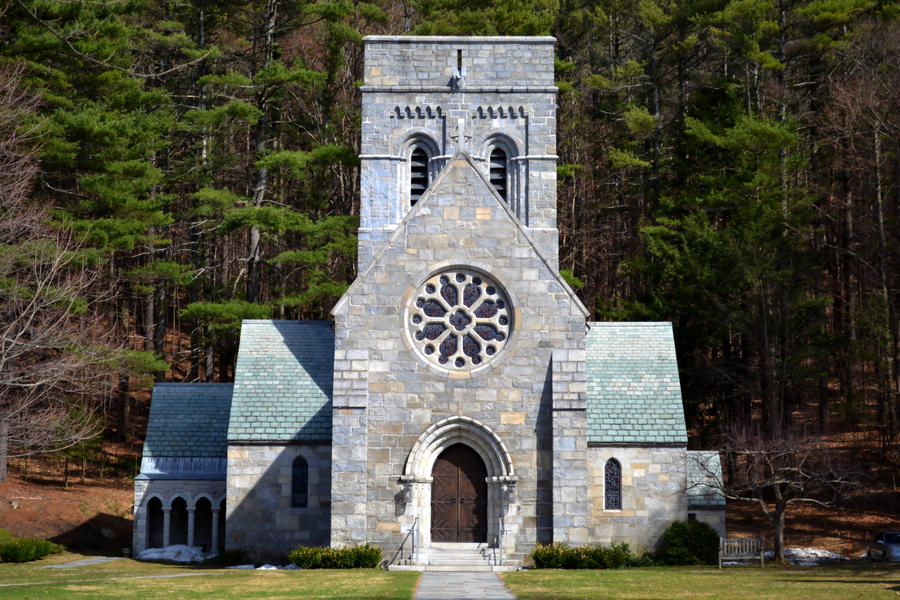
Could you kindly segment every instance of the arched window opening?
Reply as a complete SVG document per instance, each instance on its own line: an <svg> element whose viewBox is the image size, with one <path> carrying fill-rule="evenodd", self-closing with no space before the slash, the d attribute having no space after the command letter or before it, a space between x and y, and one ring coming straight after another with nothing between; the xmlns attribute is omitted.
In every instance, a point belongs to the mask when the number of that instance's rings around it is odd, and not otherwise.
<svg viewBox="0 0 900 600"><path fill-rule="evenodd" d="M622 510L621 472L621 464L615 459L609 459L606 464L605 469L605 510Z"/></svg>
<svg viewBox="0 0 900 600"><path fill-rule="evenodd" d="M154 497L149 500L147 504L147 548L159 548L163 546L163 541L164 516L162 507L162 503L159 498Z"/></svg>
<svg viewBox="0 0 900 600"><path fill-rule="evenodd" d="M502 148L496 147L492 149L490 156L490 182L499 195L504 201L508 201L508 192L507 175L508 169L507 158L507 154Z"/></svg>
<svg viewBox="0 0 900 600"><path fill-rule="evenodd" d="M187 544L188 538L188 514L186 501L182 498L178 496L172 503L170 518L170 532L169 541L170 545L182 545Z"/></svg>
<svg viewBox="0 0 900 600"><path fill-rule="evenodd" d="M427 188L429 183L429 171L428 167L429 159L427 152L420 146L416 146L412 151L410 158L410 206L415 205Z"/></svg>
<svg viewBox="0 0 900 600"><path fill-rule="evenodd" d="M291 506L305 508L308 506L308 462L301 456L297 456L294 460L292 466L292 483Z"/></svg>
<svg viewBox="0 0 900 600"><path fill-rule="evenodd" d="M206 498L201 498L196 502L195 517L195 524L194 545L202 547L204 552L212 551L212 526L213 528L211 502Z"/></svg>
<svg viewBox="0 0 900 600"><path fill-rule="evenodd" d="M224 551L225 547L226 521L225 517L226 515L226 503L225 499L222 499L219 506L218 524L217 549L220 552Z"/></svg>

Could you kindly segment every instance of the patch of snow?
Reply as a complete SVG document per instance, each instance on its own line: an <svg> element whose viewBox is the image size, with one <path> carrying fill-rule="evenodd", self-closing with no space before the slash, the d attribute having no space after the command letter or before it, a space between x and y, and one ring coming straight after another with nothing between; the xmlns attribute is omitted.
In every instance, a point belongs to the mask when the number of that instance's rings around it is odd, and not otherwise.
<svg viewBox="0 0 900 600"><path fill-rule="evenodd" d="M261 566L256 568L256 570L277 570L279 567L267 563Z"/></svg>
<svg viewBox="0 0 900 600"><path fill-rule="evenodd" d="M201 547L182 545L174 545L163 548L149 548L137 554L136 558L143 560L162 560L185 563L192 562L201 562L215 555L215 553L204 553Z"/></svg>
<svg viewBox="0 0 900 600"><path fill-rule="evenodd" d="M785 548L784 551L785 560L792 565L803 566L816 566L850 560L847 557L827 550L814 548ZM765 556L767 561L774 560L775 556L773 551L766 551Z"/></svg>
<svg viewBox="0 0 900 600"><path fill-rule="evenodd" d="M289 563L289 564L284 566L283 569L286 570L297 570L301 569L299 566L293 563Z"/></svg>
<svg viewBox="0 0 900 600"><path fill-rule="evenodd" d="M229 566L226 568L231 569L253 569L255 568L253 564L247 564L243 565L237 565Z"/></svg>

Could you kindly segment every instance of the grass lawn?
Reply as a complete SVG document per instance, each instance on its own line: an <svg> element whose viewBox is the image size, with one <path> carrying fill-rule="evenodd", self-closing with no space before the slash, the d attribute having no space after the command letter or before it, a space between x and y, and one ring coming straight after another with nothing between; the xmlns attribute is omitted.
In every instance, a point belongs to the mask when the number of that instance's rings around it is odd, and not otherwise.
<svg viewBox="0 0 900 600"><path fill-rule="evenodd" d="M785 568L732 567L720 570L714 567L663 567L589 571L573 570L533 570L507 574L503 580L519 600L580 599L602 600L606 599L629 600L712 599L745 600L781 599L799 600L900 599L900 565L852 565L839 567Z"/></svg>
<svg viewBox="0 0 900 600"><path fill-rule="evenodd" d="M102 564L64 569L48 569L40 567L89 558L78 554L65 553L34 562L21 564L0 564L0 598L63 598L67 600L81 598L240 598L377 599L411 600L419 573L391 572L376 570L258 571L244 570L209 569L195 566L164 565L124 559Z"/></svg>

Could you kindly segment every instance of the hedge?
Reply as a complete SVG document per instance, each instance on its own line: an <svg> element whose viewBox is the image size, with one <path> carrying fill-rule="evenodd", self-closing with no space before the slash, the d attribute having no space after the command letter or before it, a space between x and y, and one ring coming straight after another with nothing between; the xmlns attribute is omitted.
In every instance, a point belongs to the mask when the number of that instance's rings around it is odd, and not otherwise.
<svg viewBox="0 0 900 600"><path fill-rule="evenodd" d="M341 548L299 546L289 554L289 560L303 569L334 569L357 568L374 568L380 565L382 558L382 551L380 547L368 544L356 546Z"/></svg>
<svg viewBox="0 0 900 600"><path fill-rule="evenodd" d="M605 569L652 565L653 561L649 555L635 556L631 551L627 543L621 543L608 546L595 545L585 546L570 546L566 544L538 545L531 554L536 568L577 569Z"/></svg>
<svg viewBox="0 0 900 600"><path fill-rule="evenodd" d="M19 563L32 561L40 559L52 553L59 553L63 551L63 547L48 541L31 538L18 538L0 544L0 562L10 562Z"/></svg>

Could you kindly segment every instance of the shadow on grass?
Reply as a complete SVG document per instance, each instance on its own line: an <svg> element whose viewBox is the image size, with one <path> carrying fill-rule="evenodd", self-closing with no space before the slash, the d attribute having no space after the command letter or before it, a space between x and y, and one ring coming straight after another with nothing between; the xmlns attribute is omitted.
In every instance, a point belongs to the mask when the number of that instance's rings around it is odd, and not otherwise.
<svg viewBox="0 0 900 600"><path fill-rule="evenodd" d="M50 541L65 546L68 550L91 556L122 556L124 548L130 548L132 544L132 520L108 514L98 514L70 530L53 537Z"/></svg>

